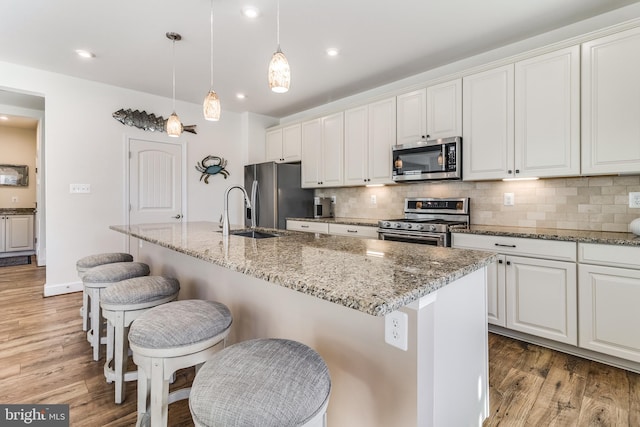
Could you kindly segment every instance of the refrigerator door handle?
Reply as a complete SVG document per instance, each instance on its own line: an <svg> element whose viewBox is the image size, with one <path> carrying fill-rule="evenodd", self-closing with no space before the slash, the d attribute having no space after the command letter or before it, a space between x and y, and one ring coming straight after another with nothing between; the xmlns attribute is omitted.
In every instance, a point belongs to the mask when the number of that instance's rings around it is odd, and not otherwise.
<svg viewBox="0 0 640 427"><path fill-rule="evenodd" d="M251 227L254 228L256 227L256 216L258 211L257 208L256 201L257 191L258 181L254 180L252 184L251 195Z"/></svg>

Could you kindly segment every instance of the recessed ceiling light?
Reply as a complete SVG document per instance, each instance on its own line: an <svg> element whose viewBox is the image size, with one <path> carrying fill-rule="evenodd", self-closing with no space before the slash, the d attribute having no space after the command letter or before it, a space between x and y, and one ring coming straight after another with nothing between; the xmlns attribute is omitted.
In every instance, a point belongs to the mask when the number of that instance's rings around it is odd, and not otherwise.
<svg viewBox="0 0 640 427"><path fill-rule="evenodd" d="M6 116L0 116L0 120L6 121L10 119Z"/></svg>
<svg viewBox="0 0 640 427"><path fill-rule="evenodd" d="M244 6L241 11L242 15L246 17L247 18L253 19L257 18L260 14L260 13L259 9L253 6Z"/></svg>
<svg viewBox="0 0 640 427"><path fill-rule="evenodd" d="M75 51L77 55L83 58L93 58L96 56L95 54L91 52L86 50L79 49Z"/></svg>
<svg viewBox="0 0 640 427"><path fill-rule="evenodd" d="M327 56L337 56L339 53L339 49L335 48L330 48L326 49Z"/></svg>
<svg viewBox="0 0 640 427"><path fill-rule="evenodd" d="M237 99L244 100L242 99L246 99L247 96L246 95L242 93L237 93L239 94L236 94Z"/></svg>

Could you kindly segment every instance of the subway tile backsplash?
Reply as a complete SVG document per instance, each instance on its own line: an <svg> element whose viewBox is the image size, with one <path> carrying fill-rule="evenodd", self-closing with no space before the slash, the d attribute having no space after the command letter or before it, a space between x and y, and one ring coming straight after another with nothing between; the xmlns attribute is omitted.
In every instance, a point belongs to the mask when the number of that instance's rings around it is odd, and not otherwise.
<svg viewBox="0 0 640 427"><path fill-rule="evenodd" d="M628 192L640 192L640 175L543 179L532 181L436 182L388 185L383 187L318 188L315 193L321 196L337 196L335 215L339 217L382 219L399 218L403 216L403 205L405 197L471 197L471 223L478 225L495 225L623 232L629 232L629 223L640 216L640 208L628 208ZM503 206L504 193L514 193L516 203L512 206ZM376 195L374 205L371 195Z"/></svg>

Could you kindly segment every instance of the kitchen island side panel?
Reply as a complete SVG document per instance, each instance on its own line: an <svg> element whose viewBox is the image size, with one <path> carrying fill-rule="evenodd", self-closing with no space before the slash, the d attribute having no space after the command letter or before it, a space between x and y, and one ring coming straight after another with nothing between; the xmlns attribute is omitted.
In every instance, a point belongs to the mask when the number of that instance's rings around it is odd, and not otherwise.
<svg viewBox="0 0 640 427"><path fill-rule="evenodd" d="M449 340L449 326L438 320L437 303L448 309L461 297L463 306L478 304L479 308L470 313L480 313L480 319L473 319L473 323L486 324L484 300L476 301L477 294L467 288L484 288L484 268L448 285L452 290L428 305L429 298L424 297L422 306L417 302L401 309L409 314L409 336L408 351L403 351L384 343L384 317L370 315L224 268L160 246L132 238L132 244L138 248L138 260L149 264L153 274L176 277L181 283L180 299L196 298L221 301L229 307L234 317L228 344L259 337L289 338L305 343L319 352L329 366L332 382L332 388L328 413L328 425L354 427L421 426L437 426L451 418L457 421L465 417L464 425L480 425L487 413L478 410L478 396L467 401L468 390L455 395L450 392L458 386L468 389L469 384L486 383L486 325L484 335L471 340L461 339L468 345L460 347L460 340ZM468 373L464 366L460 373L442 371L460 368L449 361L450 351L461 351L454 364L473 365L484 363L484 376L460 379ZM477 333L466 315L460 322L468 333ZM447 389L443 399L436 398L445 381ZM485 407L487 396L483 391L482 397ZM454 341L457 346L446 349ZM485 343L478 348L479 340Z"/></svg>

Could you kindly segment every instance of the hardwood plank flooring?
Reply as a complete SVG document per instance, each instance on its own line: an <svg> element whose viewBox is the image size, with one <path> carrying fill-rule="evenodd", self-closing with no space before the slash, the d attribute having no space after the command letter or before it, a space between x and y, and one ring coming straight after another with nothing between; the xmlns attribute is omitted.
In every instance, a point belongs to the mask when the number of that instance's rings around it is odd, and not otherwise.
<svg viewBox="0 0 640 427"><path fill-rule="evenodd" d="M122 405L113 404L113 385L105 382L103 374L103 361L94 362L85 333L81 331L80 313L81 293L42 298L45 270L34 263L30 265L6 267L0 267L0 403L69 403L71 426L133 426L136 418L136 383L127 383L126 400ZM640 375L490 333L489 350L490 416L483 426L616 426L640 427ZM173 427L192 426L187 401L170 405L169 424ZM193 379L193 370L180 371L172 388L182 387Z"/></svg>

